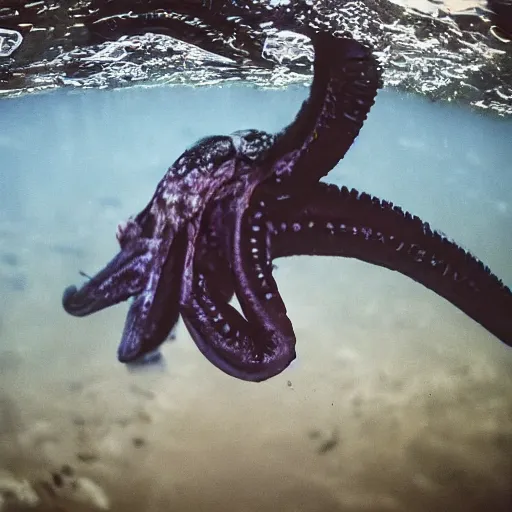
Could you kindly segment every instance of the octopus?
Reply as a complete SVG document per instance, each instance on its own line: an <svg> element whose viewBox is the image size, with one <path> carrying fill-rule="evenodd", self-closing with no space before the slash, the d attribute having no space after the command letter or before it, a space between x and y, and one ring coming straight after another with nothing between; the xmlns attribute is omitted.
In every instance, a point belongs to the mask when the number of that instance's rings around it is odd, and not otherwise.
<svg viewBox="0 0 512 512"><path fill-rule="evenodd" d="M309 94L292 123L275 135L258 130L242 130L227 136L208 136L187 149L165 173L147 207L117 228L120 251L105 267L78 288L71 286L64 291L62 303L66 312L81 318L131 298L117 359L128 364L155 353L170 335L180 316L199 350L214 365L227 374L246 381L263 381L283 372L295 358L296 335L273 276L273 262L279 258L302 255L354 258L399 272L442 296L506 344L512 346L512 292L480 261L426 223L391 203L366 193L320 182L345 155L361 130L381 86L381 70L370 49L350 37L310 31L315 53L313 79ZM241 311L229 304L234 295L238 300Z"/></svg>

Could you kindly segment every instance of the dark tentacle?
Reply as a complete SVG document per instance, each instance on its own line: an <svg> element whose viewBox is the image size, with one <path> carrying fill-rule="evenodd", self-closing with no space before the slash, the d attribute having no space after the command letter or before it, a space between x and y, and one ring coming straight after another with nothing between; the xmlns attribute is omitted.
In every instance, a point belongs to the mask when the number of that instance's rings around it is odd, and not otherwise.
<svg viewBox="0 0 512 512"><path fill-rule="evenodd" d="M86 316L123 301L134 295L141 293L146 285L149 270L153 264L153 260L160 246L159 241L147 239L139 239L125 243L123 248L111 261L107 266L87 282L79 289L74 286L70 286L64 291L62 302L65 311L71 315L80 317Z"/></svg>
<svg viewBox="0 0 512 512"><path fill-rule="evenodd" d="M195 257L192 279L182 300L181 312L183 320L200 351L216 366L229 375L248 381L262 381L282 372L295 357L295 337L291 323L286 314L286 309L272 277L272 270L269 256L264 250L268 241L260 236L264 233L265 219L258 217L258 233L252 229L257 225L244 215L245 208L231 208L223 218L223 232L231 234L223 239L225 246L223 252L231 259L231 272L221 275L228 280L226 284L218 286L220 276L216 271L218 267L210 265L209 259L196 256L203 253L200 248ZM231 289L233 282L241 306L246 318L228 303L226 291ZM212 230L216 229L215 217L211 217L213 223Z"/></svg>
<svg viewBox="0 0 512 512"><path fill-rule="evenodd" d="M237 208L234 217L234 225L231 252L231 264L233 273L235 277L235 292L243 312L249 323L259 326L260 335L267 341L263 342L268 344L267 350L289 354L294 353L292 349L295 344L295 337L291 323L286 314L287 310L278 290L277 285L272 275L272 264L268 238L265 228L267 220L263 214L257 211L253 214L245 208Z"/></svg>
<svg viewBox="0 0 512 512"><path fill-rule="evenodd" d="M149 308L145 311L145 295L137 295L130 306L125 323L120 344L118 348L118 357L119 361L126 363L138 360L142 357L156 350L169 336L179 318L179 302L186 247L186 230L181 230L173 240L172 248L164 264Z"/></svg>
<svg viewBox="0 0 512 512"><path fill-rule="evenodd" d="M307 187L326 175L344 156L357 136L366 118L381 84L379 67L370 50L353 39L338 38L326 33L320 33L312 36L315 51L314 74L309 97L304 103L294 121L279 134L265 162L273 166L273 174L262 186L269 189L272 195L287 195L292 190L307 192Z"/></svg>
<svg viewBox="0 0 512 512"><path fill-rule="evenodd" d="M272 258L296 255L323 255L351 257L397 271L413 279L446 299L481 325L507 345L512 346L512 292L484 264L453 242L431 229L429 224L389 203L364 193L319 183L311 195L306 207L287 209L285 205L275 202L268 228L272 234L271 243Z"/></svg>
<svg viewBox="0 0 512 512"><path fill-rule="evenodd" d="M226 223L224 206L226 201L219 201L208 207L203 218L201 229L201 237L196 250L196 260L200 260L202 271L208 275L208 283L210 288L215 289L219 296L223 302L229 302L232 298L235 292L234 278L230 263L230 257L227 251L232 242L232 233L225 231Z"/></svg>

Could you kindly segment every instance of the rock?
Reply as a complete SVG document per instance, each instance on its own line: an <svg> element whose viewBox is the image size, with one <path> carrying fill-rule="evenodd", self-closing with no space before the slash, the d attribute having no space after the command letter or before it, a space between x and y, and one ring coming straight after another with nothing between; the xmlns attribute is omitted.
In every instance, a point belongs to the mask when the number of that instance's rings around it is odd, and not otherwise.
<svg viewBox="0 0 512 512"><path fill-rule="evenodd" d="M0 511L2 511L7 505L14 504L26 507L35 507L40 503L40 499L38 495L27 480L16 480L13 476L6 473L0 473Z"/></svg>
<svg viewBox="0 0 512 512"><path fill-rule="evenodd" d="M71 503L83 505L99 510L110 510L110 500L102 487L87 477L76 477L74 472L70 466L63 466L60 471L52 472L50 481L44 483L44 487L49 495L57 502L62 505ZM69 509L74 511L74 508Z"/></svg>
<svg viewBox="0 0 512 512"><path fill-rule="evenodd" d="M76 498L81 501L85 501L91 503L96 508L100 510L110 510L110 503L108 497L103 489L97 484L88 478L82 477L77 479L77 484L75 492Z"/></svg>

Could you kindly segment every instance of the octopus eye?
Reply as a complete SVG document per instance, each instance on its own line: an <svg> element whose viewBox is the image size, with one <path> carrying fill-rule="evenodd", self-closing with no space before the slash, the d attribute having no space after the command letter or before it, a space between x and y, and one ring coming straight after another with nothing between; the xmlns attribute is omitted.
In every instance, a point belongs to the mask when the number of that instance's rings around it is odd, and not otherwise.
<svg viewBox="0 0 512 512"><path fill-rule="evenodd" d="M244 130L235 132L232 135L232 140L237 152L237 155L247 162L253 162L265 157L266 153L273 143L274 137L266 132L258 130Z"/></svg>

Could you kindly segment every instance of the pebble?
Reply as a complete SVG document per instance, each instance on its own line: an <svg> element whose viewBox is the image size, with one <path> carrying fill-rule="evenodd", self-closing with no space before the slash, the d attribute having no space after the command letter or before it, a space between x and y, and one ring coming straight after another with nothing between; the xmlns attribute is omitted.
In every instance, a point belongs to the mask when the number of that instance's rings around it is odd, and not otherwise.
<svg viewBox="0 0 512 512"><path fill-rule="evenodd" d="M17 505L30 508L35 507L40 503L40 498L27 480L18 480L7 474L0 474L0 512L10 505Z"/></svg>

